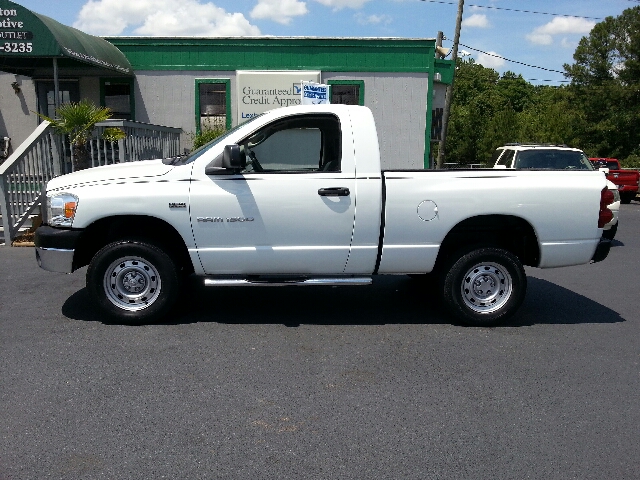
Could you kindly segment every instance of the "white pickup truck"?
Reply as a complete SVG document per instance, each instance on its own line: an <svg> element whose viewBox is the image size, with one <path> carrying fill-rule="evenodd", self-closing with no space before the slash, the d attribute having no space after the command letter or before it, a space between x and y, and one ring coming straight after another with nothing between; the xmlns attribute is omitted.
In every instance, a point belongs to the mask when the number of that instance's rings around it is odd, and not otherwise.
<svg viewBox="0 0 640 480"><path fill-rule="evenodd" d="M450 313L466 324L487 326L502 323L520 307L525 295L527 281L523 265L545 268L582 264L605 259L611 243L602 238L602 226L611 219L605 175L597 171L570 171L562 172L495 170L381 171L377 134L372 113L366 107L333 105L279 108L255 117L187 156L106 166L80 171L53 179L47 184L44 224L36 232L36 257L42 269L69 273L87 264L87 287L94 302L111 315L130 323L151 322L166 314L175 303L186 275L199 275L208 287L262 285L354 285L371 283L373 274L432 274Z"/></svg>

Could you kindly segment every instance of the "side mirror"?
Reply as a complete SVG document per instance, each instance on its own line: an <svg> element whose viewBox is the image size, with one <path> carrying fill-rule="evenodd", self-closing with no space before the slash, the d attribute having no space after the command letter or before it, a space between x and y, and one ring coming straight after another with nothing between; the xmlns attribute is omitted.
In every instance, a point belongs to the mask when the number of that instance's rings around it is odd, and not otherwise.
<svg viewBox="0 0 640 480"><path fill-rule="evenodd" d="M600 171L606 173L604 174L608 174L610 169L606 167L600 167L599 170Z"/></svg>
<svg viewBox="0 0 640 480"><path fill-rule="evenodd" d="M223 154L222 167L230 170L239 171L246 167L246 156L241 150L239 145L234 144L232 145L226 145Z"/></svg>

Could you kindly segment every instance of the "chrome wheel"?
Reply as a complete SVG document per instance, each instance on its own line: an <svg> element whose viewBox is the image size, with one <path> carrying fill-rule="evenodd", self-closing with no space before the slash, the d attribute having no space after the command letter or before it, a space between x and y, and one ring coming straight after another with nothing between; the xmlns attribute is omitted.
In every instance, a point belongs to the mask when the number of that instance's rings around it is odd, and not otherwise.
<svg viewBox="0 0 640 480"><path fill-rule="evenodd" d="M161 278L153 264L139 257L118 258L105 271L103 285L107 299L118 308L132 312L145 309L157 300L161 291Z"/></svg>
<svg viewBox="0 0 640 480"><path fill-rule="evenodd" d="M467 307L476 313L485 314L494 312L500 310L508 301L511 296L513 289L513 282L511 276L505 267L496 263L484 262L474 266L467 271L462 279L461 288L462 299Z"/></svg>

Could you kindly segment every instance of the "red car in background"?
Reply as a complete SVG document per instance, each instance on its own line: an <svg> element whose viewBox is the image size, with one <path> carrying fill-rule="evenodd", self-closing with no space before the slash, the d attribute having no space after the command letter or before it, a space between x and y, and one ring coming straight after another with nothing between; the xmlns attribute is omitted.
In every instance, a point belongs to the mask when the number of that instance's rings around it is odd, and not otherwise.
<svg viewBox="0 0 640 480"><path fill-rule="evenodd" d="M590 160L596 168L606 168L609 170L606 174L607 179L614 183L617 187L621 198L621 203L628 204L636 197L639 188L640 174L637 170L622 169L618 160L614 158L590 158Z"/></svg>

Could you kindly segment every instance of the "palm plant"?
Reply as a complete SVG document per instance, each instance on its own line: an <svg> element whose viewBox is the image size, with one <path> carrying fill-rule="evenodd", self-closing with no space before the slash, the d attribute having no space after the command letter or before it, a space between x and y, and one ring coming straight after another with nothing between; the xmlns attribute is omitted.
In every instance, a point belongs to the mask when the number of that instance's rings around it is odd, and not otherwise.
<svg viewBox="0 0 640 480"><path fill-rule="evenodd" d="M68 136L73 150L73 167L74 171L88 168L90 165L87 144L97 123L104 121L110 118L111 112L107 107L98 107L88 99L84 99L79 102L73 102L62 105L56 109L56 118L52 119L39 113L38 115L50 122L53 129L57 132Z"/></svg>

